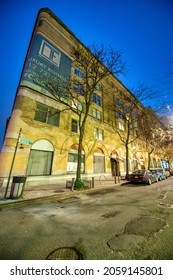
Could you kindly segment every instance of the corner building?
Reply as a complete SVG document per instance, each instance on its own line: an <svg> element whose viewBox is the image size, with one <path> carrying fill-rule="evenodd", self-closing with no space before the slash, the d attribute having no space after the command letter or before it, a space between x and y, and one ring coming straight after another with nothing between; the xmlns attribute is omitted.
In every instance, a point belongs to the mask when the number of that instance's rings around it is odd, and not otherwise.
<svg viewBox="0 0 173 280"><path fill-rule="evenodd" d="M72 59L70 56L71 46L81 42L75 36L48 8L39 11L24 64L23 70L13 105L11 116L8 122L0 158L0 177L4 185L8 178L15 149L17 140L19 138L17 151L13 167L12 176L17 175L27 175L27 185L35 184L56 183L58 180L63 182L69 178L72 178L76 172L78 151L78 120L75 114L69 111L63 111L64 105L57 102L35 78L38 72L52 77L64 79L73 75L81 75L80 69L72 65ZM103 173L112 174L112 162L116 162L118 156L120 164L120 172L125 174L125 149L116 133L112 128L109 119L108 112L104 111L104 101L98 89L93 97L93 105L87 123L83 144L82 167L83 178L99 177ZM130 170L133 171L136 167L140 168L147 164L146 153L144 149L143 143L139 141L140 150L135 156L133 148L130 151ZM120 91L128 91L117 78L111 75L110 79ZM120 121L117 116L117 122L119 129L123 129L123 124L119 115Z"/></svg>

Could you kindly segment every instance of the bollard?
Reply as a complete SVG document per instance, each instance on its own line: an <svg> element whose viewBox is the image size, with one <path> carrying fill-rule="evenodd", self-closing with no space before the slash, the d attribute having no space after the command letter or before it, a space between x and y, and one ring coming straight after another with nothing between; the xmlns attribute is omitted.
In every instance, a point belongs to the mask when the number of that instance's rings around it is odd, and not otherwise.
<svg viewBox="0 0 173 280"><path fill-rule="evenodd" d="M72 178L72 185L71 190L74 191L74 186L75 178Z"/></svg>
<svg viewBox="0 0 173 280"><path fill-rule="evenodd" d="M92 177L92 188L94 188L94 177Z"/></svg>

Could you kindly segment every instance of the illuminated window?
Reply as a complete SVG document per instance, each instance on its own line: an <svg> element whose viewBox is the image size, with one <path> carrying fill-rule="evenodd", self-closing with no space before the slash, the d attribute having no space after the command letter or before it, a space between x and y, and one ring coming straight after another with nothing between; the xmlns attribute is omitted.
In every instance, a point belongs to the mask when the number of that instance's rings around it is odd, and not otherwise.
<svg viewBox="0 0 173 280"><path fill-rule="evenodd" d="M120 122L118 124L118 128L123 131L124 131L124 124Z"/></svg>
<svg viewBox="0 0 173 280"><path fill-rule="evenodd" d="M82 103L75 99L72 101L72 107L76 109L77 110L82 111L83 110L83 106Z"/></svg>

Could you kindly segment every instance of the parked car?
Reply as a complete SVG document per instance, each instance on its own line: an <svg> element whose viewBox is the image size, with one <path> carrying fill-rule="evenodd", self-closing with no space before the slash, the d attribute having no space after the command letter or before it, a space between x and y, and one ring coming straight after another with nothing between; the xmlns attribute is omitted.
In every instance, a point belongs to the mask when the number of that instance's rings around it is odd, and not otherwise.
<svg viewBox="0 0 173 280"><path fill-rule="evenodd" d="M157 170L163 172L163 173L165 176L165 178L168 178L170 176L170 172L168 168L157 168Z"/></svg>
<svg viewBox="0 0 173 280"><path fill-rule="evenodd" d="M158 182L158 177L149 170L137 170L133 172L134 173L129 174L129 181L132 183L143 183L151 185L152 183L157 182Z"/></svg>
<svg viewBox="0 0 173 280"><path fill-rule="evenodd" d="M173 169L170 169L170 175L173 176Z"/></svg>
<svg viewBox="0 0 173 280"><path fill-rule="evenodd" d="M170 177L170 172L169 168L165 168L164 170L165 172L166 178Z"/></svg>
<svg viewBox="0 0 173 280"><path fill-rule="evenodd" d="M159 168L151 168L150 170L156 177L157 175L158 181L164 180L162 179L166 179L166 174L163 169Z"/></svg>

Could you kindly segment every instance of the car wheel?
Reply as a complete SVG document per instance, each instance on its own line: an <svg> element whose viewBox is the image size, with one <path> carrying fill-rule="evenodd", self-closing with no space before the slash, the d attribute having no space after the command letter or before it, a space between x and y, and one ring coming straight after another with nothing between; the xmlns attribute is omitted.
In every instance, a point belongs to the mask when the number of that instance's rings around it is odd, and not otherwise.
<svg viewBox="0 0 173 280"><path fill-rule="evenodd" d="M148 180L148 184L151 185L151 182L152 184L150 177Z"/></svg>

